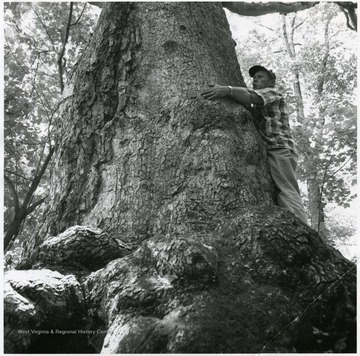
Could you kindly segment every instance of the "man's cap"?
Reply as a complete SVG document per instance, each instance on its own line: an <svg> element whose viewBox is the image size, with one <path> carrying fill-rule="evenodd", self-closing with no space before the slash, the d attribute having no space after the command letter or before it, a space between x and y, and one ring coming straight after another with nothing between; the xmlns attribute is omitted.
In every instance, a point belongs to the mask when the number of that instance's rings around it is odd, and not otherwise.
<svg viewBox="0 0 360 356"><path fill-rule="evenodd" d="M269 74L272 79L276 80L276 76L274 72L272 70L268 70L268 69L260 65L255 65L249 69L249 73L251 77L254 77L255 73L261 70L264 71L265 71Z"/></svg>

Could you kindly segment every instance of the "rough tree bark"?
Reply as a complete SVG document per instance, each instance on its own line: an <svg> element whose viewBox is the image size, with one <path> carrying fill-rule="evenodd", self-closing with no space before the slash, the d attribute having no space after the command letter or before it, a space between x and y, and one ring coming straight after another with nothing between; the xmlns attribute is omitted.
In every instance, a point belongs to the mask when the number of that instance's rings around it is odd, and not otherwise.
<svg viewBox="0 0 360 356"><path fill-rule="evenodd" d="M355 266L333 249L324 245L317 234L291 214L274 205L274 189L269 173L265 149L248 111L231 100L204 101L198 93L210 83L244 86L225 15L220 3L108 3L103 10L92 41L75 70L59 129L58 147L54 163L51 198L45 225L28 248L28 261L23 266L43 273L47 279L41 284L22 274L30 271L14 271L8 278L5 299L6 337L5 346L8 351L71 352L72 347L83 352L122 353L195 352L296 352L355 351ZM44 334L29 333L20 344L16 330L23 329L44 330ZM45 303L39 290L44 289L57 295L53 303ZM59 324L51 316L52 307L59 317ZM69 315L60 312L66 304ZM31 313L20 313L27 308Z"/></svg>

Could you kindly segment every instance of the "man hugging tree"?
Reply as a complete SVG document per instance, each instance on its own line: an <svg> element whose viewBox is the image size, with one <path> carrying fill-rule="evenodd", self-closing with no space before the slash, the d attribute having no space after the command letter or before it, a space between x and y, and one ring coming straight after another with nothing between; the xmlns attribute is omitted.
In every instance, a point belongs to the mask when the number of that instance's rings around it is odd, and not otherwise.
<svg viewBox="0 0 360 356"><path fill-rule="evenodd" d="M283 96L275 89L276 77L272 71L260 65L255 65L249 69L249 73L253 80L253 90L242 87L221 86L216 85L202 92L201 95L206 99L212 99L221 98L226 96L230 97L244 106L249 105L253 106L253 116L258 122L262 136L266 143L270 166L271 175L279 191L277 198L278 205L292 212L306 224L308 224L307 216L301 200L299 188L296 176L296 169L298 156L296 152L294 141L291 136L287 104Z"/></svg>

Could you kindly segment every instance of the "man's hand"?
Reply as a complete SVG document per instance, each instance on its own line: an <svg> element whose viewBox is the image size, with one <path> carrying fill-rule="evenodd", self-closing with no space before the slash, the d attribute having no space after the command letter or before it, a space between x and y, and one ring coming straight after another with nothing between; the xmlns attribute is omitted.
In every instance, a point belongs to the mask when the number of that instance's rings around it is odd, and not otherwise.
<svg viewBox="0 0 360 356"><path fill-rule="evenodd" d="M226 96L229 95L231 90L230 89L228 86L224 86L214 85L216 86L211 86L211 88L204 90L201 94L204 99L209 99L209 100L217 98L221 98Z"/></svg>
<svg viewBox="0 0 360 356"><path fill-rule="evenodd" d="M263 106L264 102L261 96L257 94L254 90L250 90L245 87L232 87L232 89L227 86L212 85L208 85L211 87L208 89L203 91L201 94L204 99L209 99L209 100L223 97L228 96L239 103L244 106L252 104Z"/></svg>

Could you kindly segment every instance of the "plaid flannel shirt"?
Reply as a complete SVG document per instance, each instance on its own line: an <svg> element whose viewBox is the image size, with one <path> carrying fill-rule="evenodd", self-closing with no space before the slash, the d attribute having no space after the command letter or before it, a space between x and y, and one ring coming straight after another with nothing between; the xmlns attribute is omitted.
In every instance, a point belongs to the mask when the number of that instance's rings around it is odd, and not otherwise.
<svg viewBox="0 0 360 356"><path fill-rule="evenodd" d="M264 102L264 106L254 105L253 110L261 133L267 145L267 149L282 148L287 148L296 153L295 144L290 132L290 128L288 110L284 97L273 88L266 88L262 89L252 90L262 98Z"/></svg>

